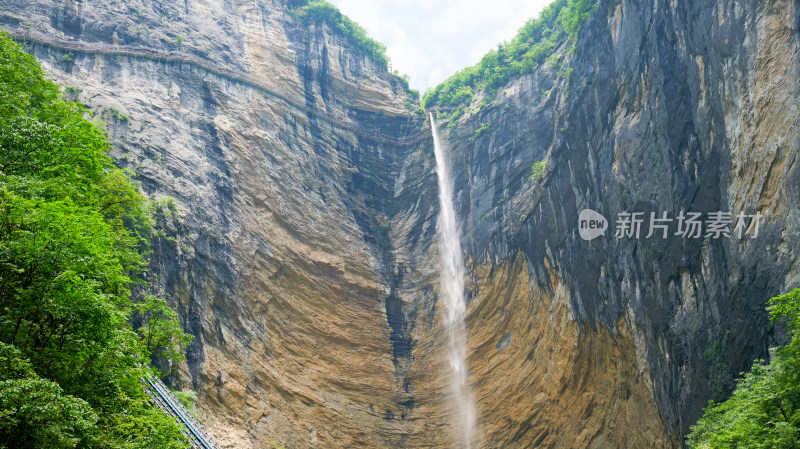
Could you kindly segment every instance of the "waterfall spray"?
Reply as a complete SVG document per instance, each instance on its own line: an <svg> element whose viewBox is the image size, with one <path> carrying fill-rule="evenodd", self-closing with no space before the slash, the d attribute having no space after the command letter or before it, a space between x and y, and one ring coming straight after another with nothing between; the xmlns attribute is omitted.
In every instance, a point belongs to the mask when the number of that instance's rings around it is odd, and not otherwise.
<svg viewBox="0 0 800 449"><path fill-rule="evenodd" d="M464 281L464 266L462 258L459 232L453 202L452 184L446 159L440 141L433 113L429 113L433 135L439 187L440 212L439 219L440 264L442 288L446 312L444 323L448 335L450 371L450 387L454 402L454 423L460 437L460 443L465 449L470 449L475 413L470 391L467 385L466 347Z"/></svg>

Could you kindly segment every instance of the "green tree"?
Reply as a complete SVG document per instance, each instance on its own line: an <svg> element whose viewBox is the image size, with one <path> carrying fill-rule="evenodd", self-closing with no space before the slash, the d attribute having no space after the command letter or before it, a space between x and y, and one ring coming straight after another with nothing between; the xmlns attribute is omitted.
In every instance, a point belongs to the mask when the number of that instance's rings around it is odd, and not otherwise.
<svg viewBox="0 0 800 449"><path fill-rule="evenodd" d="M179 323L177 313L169 307L164 299L153 295L148 295L143 300L133 304L134 315L144 323L137 330L146 351L150 354L157 354L175 363L183 360L184 356L180 349L188 345L191 341L191 336L183 333Z"/></svg>
<svg viewBox="0 0 800 449"><path fill-rule="evenodd" d="M131 288L146 262L145 255L152 222L143 196L127 175L112 164L105 133L84 117L91 113L79 104L65 101L58 86L45 78L40 65L6 35L0 32L0 345L0 447L162 448L175 449L187 447L176 421L150 405L140 383L141 377L154 373L147 365L153 351L175 358L188 340L166 302L149 297L142 302L132 302ZM153 329L153 338L131 326L131 312L151 303L142 326Z"/></svg>
<svg viewBox="0 0 800 449"><path fill-rule="evenodd" d="M757 360L750 370L737 383L736 389L728 400L718 404L711 402L705 410L704 415L692 429L686 441L689 447L698 449L725 448L791 449L800 448L800 289L795 289L791 292L771 299L768 308L772 320L786 325L790 331L791 339L789 344L777 350L775 358L769 364Z"/></svg>
<svg viewBox="0 0 800 449"><path fill-rule="evenodd" d="M19 350L10 345L0 343L0 448L74 448L79 444L91 441L91 433L96 430L97 416L86 402L74 397L65 395L58 384L39 378L34 372L29 362L25 360Z"/></svg>

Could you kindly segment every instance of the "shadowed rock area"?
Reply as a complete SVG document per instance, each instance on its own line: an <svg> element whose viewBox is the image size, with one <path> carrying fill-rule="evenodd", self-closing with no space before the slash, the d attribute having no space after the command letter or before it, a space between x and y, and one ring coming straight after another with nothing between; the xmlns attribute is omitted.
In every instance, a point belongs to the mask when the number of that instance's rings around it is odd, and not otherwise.
<svg viewBox="0 0 800 449"><path fill-rule="evenodd" d="M793 0L666 2L650 0L601 0L579 35L575 52L559 49L571 76L548 64L499 88L495 102L479 109L480 93L468 113L440 128L451 161L467 266L469 382L476 400L478 448L677 447L709 398L729 395L736 376L777 341L764 309L765 299L799 285L800 179L797 160L800 149L800 8ZM427 121L399 80L324 23L304 25L293 18L285 1L7 0L0 8L0 25L23 41L56 81L106 123L117 164L133 171L148 197L174 197L176 207L158 212L159 233L149 276L169 295L186 331L195 336L184 363L167 380L172 388L196 390L202 423L223 448L260 448L275 440L291 448L438 448L450 446L446 335L441 326L436 233L438 207L434 157ZM578 213L586 207L604 214L613 228L619 212L663 213L728 211L764 215L757 239L645 238L614 238L613 229L589 243L578 236ZM533 163L547 161L541 178L529 180Z"/></svg>

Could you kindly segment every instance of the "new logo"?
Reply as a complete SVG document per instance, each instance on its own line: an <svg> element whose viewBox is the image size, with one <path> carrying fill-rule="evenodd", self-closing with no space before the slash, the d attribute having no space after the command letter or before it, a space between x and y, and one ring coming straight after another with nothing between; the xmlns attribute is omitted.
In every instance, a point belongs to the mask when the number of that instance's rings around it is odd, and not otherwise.
<svg viewBox="0 0 800 449"><path fill-rule="evenodd" d="M584 240L590 241L604 234L608 228L608 223L606 219L602 214L590 209L583 209L579 215L579 235Z"/></svg>

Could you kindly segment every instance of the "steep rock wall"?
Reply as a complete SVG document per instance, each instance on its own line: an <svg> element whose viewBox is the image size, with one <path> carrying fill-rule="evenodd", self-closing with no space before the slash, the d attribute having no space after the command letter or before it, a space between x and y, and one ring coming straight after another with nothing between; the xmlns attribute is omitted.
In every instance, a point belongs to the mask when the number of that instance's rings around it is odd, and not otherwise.
<svg viewBox="0 0 800 449"><path fill-rule="evenodd" d="M501 88L494 104L460 118L444 135L456 167L458 208L465 221L465 249L473 258L472 302L469 307L470 353L488 447L515 440L509 447L525 447L532 440L544 447L666 447L678 445L711 396L723 400L735 377L776 343L764 309L766 299L800 284L798 267L799 121L800 7L793 1L743 2L674 2L623 0L599 2L596 16L583 28L573 56L567 53L562 65L574 68L569 78L561 68L547 65ZM681 210L703 212L726 211L740 213L764 215L757 238L647 238L650 212L675 218ZM578 236L578 213L586 207L604 214L612 229L589 243ZM640 238L614 238L617 213L642 211L645 222ZM508 404L518 398L534 399L516 414L510 418ZM547 161L541 180L528 180L534 161ZM526 274L513 275L522 263ZM477 131L489 122L489 131Z"/></svg>
<svg viewBox="0 0 800 449"><path fill-rule="evenodd" d="M765 298L799 284L798 250L798 6L790 0L682 2L603 0L564 63L574 68L569 81L548 64L500 89L497 103L465 116L442 132L455 170L457 199L469 261L468 312L470 381L476 396L481 447L675 447L710 396L724 394L734 376L775 342L763 309ZM173 386L197 389L204 422L223 446L263 448L271 439L296 447L445 447L449 446L445 336L439 324L435 234L437 208L433 157L424 117L410 109L401 84L325 26L300 26L280 1L10 1L0 7L0 24L19 36L28 35L29 49L59 82L107 122L116 161L134 171L150 197L176 197L176 212L162 209L152 272L195 337ZM586 243L577 236L577 213L585 207L600 211L613 222L618 212L741 211L766 215L757 240L615 239L611 234ZM527 181L532 163L549 161L540 181ZM476 136L476 129L491 121L490 130Z"/></svg>
<svg viewBox="0 0 800 449"><path fill-rule="evenodd" d="M76 100L86 103L107 125L117 163L132 170L149 196L176 198L174 212L165 201L158 215L161 237L156 243L151 275L180 313L185 329L194 335L184 367L169 379L176 388L190 387L198 392L203 420L219 443L229 448L264 447L272 440L294 447L401 447L418 426L411 353L414 309L432 295L436 199L434 164L424 116L407 105L412 101L399 81L370 59L354 51L347 40L321 23L307 27L292 20L284 3L267 1L238 2L70 1L6 2L1 9L2 25L29 44L29 49ZM421 135L415 144L406 139Z"/></svg>

